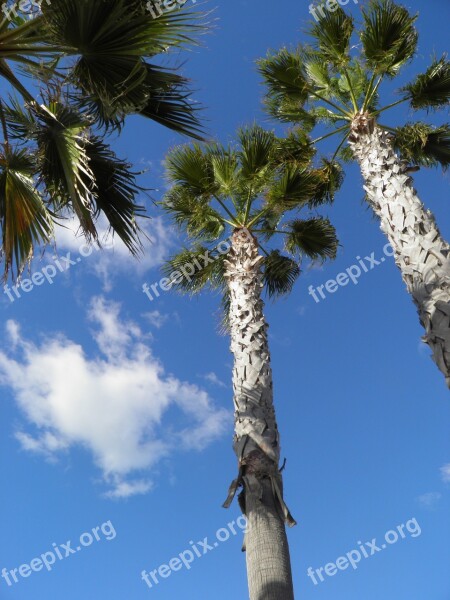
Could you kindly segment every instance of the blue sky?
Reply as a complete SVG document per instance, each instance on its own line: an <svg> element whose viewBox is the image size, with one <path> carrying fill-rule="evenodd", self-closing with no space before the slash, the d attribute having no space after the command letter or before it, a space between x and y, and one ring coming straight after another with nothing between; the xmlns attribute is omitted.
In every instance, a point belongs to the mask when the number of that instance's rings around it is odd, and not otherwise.
<svg viewBox="0 0 450 600"><path fill-rule="evenodd" d="M69 541L77 548L80 536L98 526L98 541L38 572L34 572L10 586L0 578L0 600L127 598L163 600L205 598L220 600L247 597L241 532L214 547L216 531L239 517L237 505L226 511L220 507L237 468L231 446L232 431L231 358L228 338L218 335L218 298L208 294L192 300L167 293L151 302L142 292L142 284L160 281L159 265L182 241L151 204L152 222L147 226L152 242L139 265L118 246L89 253L69 229L59 235L59 255L75 262L64 274L55 267L55 277L12 301L1 293L2 333L0 347L0 474L2 485L0 501L0 568L14 569ZM449 600L450 518L450 405L443 379L420 341L422 330L395 265L390 258L318 303L307 293L373 253L379 261L386 242L364 201L360 175L352 164L334 206L326 212L337 228L341 246L337 260L320 268L306 267L291 297L267 305L282 453L287 459L284 496L299 525L289 532L296 596L305 600L380 600ZM232 1L215 8L215 30L204 38L204 47L178 55L184 71L195 81L196 97L205 105L210 135L226 143L238 127L254 120L271 127L261 109L262 86L253 62L268 51L303 38L309 3L288 0L284 3ZM161 162L168 149L183 140L158 125L132 118L115 144L117 151L148 171L142 180L157 200L165 190ZM419 11L419 56L396 85L426 68L431 54L445 52L450 11L447 0L407 1L409 8ZM307 567L320 568L375 538L381 547L385 533L409 522L413 532L358 564L315 585L307 575ZM444 238L450 239L448 174L422 170L414 177L420 197L436 216ZM213 549L149 588L141 579L141 570L151 572L206 538ZM403 123L412 118L403 107L388 114L387 124ZM33 269L52 275L51 250ZM333 141L320 147L325 155L334 152ZM357 16L362 3L350 9Z"/></svg>

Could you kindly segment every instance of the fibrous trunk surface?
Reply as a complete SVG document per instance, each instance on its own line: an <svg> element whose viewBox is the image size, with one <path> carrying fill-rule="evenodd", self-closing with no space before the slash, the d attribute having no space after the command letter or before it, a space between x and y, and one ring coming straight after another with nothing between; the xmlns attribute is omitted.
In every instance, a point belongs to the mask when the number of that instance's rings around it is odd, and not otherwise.
<svg viewBox="0 0 450 600"><path fill-rule="evenodd" d="M242 486L239 502L248 522L245 543L250 600L294 600L289 551L285 527L285 521L290 525L295 524L283 500L282 477L278 467L280 456L279 437L273 403L273 386L267 332L268 327L264 317L261 293L263 285L260 264L262 260L255 238L245 228L233 232L232 245L225 264L230 300L229 318L231 338L231 350L234 356L233 386L234 394L235 424L234 449L238 459L239 476L232 484L225 506L229 505L238 487Z"/></svg>
<svg viewBox="0 0 450 600"><path fill-rule="evenodd" d="M417 307L421 324L425 329L424 341L431 347L433 359L446 378L447 384L450 388L450 246L441 236L432 213L424 208L413 186L413 181L408 173L406 163L399 158L392 147L391 136L375 124L374 120L362 114L354 121L349 142L364 178L368 202L380 219L382 231L386 234L393 249L395 261L401 272L403 280Z"/></svg>

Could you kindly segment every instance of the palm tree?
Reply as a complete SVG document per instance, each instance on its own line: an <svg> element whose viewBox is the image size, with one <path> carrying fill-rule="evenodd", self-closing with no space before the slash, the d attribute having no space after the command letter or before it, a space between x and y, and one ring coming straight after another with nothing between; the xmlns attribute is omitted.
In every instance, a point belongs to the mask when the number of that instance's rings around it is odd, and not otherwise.
<svg viewBox="0 0 450 600"><path fill-rule="evenodd" d="M47 0L31 19L19 14L21 4L13 2L3 8L4 16L0 23L0 75L21 98L10 97L9 102L0 102L0 114L4 140L0 155L0 217L5 278L15 265L18 275L32 258L34 245L45 245L53 238L53 223L68 214L75 214L87 239L97 239L96 220L101 213L134 255L142 250L136 218L145 214L144 207L137 205L135 199L141 190L129 163L118 158L104 140L109 131L120 130L126 116L133 114L144 116L180 133L200 138L201 128L196 108L191 101L187 80L172 69L158 66L156 57L171 48L179 48L195 43L191 35L201 30L197 15L181 10L164 14L155 20L143 0L77 0ZM30 89L22 76L32 77L36 83Z"/></svg>
<svg viewBox="0 0 450 600"><path fill-rule="evenodd" d="M173 220L188 236L190 243L164 267L171 285L182 292L195 293L207 287L221 292L234 360L233 379L235 422L234 448L238 461L238 475L231 485L225 507L229 506L238 488L243 487L238 502L249 521L245 542L250 600L292 600L294 596L287 538L284 524L295 525L283 499L279 435L273 403L273 389L267 328L261 295L264 287L270 297L289 293L299 275L302 258L321 259L334 258L338 246L334 229L328 220L314 214L305 219L287 216L308 208L313 211L324 202L330 201L341 180L340 170L335 164L325 161L315 167L311 166L312 152L307 139L298 133L283 140L256 126L239 131L237 145L228 147L213 144L174 148L167 157L167 174L172 187L161 203ZM277 248L276 239L282 242Z"/></svg>
<svg viewBox="0 0 450 600"><path fill-rule="evenodd" d="M419 37L414 25L417 18L391 0L372 0L362 9L363 23L359 32L359 44L354 39L354 19L339 7L333 12L328 11L310 30L313 43L291 50L285 48L258 62L267 87L266 103L269 113L279 121L302 125L310 131L318 124L324 124L331 130L314 141L318 142L336 133L342 136L335 155L347 159L354 158L359 164L364 180L367 201L380 220L381 227L393 248L395 261L418 310L420 321L425 329L424 341L430 346L434 360L450 385L450 281L449 272L450 246L442 237L430 211L425 209L414 188L411 172L421 167L441 166L445 169L450 163L450 124L434 127L420 120L393 127L385 124L384 112L405 102L414 110L435 110L450 105L450 63L445 56L434 59L426 72L400 90L400 97L386 104L380 102L380 85L396 76L414 57Z"/></svg>

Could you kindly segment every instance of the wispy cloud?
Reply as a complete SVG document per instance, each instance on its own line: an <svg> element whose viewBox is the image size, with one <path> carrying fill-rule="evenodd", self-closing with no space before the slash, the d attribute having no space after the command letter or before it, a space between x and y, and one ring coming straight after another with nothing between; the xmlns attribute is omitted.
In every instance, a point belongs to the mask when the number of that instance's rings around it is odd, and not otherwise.
<svg viewBox="0 0 450 600"><path fill-rule="evenodd" d="M226 388L227 386L224 382L220 380L216 373L212 372L210 372L202 376L202 378L210 383L219 387Z"/></svg>
<svg viewBox="0 0 450 600"><path fill-rule="evenodd" d="M147 312L142 315L151 325L158 329L159 329L166 323L170 315L164 314L157 310L153 311Z"/></svg>
<svg viewBox="0 0 450 600"><path fill-rule="evenodd" d="M178 451L201 450L223 434L231 421L230 412L215 406L210 396L197 386L181 381L166 373L163 366L153 354L147 340L137 325L121 318L119 305L100 298L94 298L87 313L93 327L92 336L98 349L89 358L83 347L60 334L56 334L37 344L26 339L21 333L17 323L9 321L6 326L7 335L0 353L0 383L11 390L27 421L16 433L16 437L24 450L53 459L76 446L82 446L91 453L109 488L108 496L118 498L145 493L152 488L151 472L161 460ZM16 349L11 346L10 338L15 339Z"/></svg>
<svg viewBox="0 0 450 600"><path fill-rule="evenodd" d="M441 499L442 498L442 494L438 492L429 492L420 496L416 499L418 503L422 508L427 509L431 509L435 508Z"/></svg>
<svg viewBox="0 0 450 600"><path fill-rule="evenodd" d="M442 480L446 483L450 483L450 462L442 467L441 468L441 474Z"/></svg>

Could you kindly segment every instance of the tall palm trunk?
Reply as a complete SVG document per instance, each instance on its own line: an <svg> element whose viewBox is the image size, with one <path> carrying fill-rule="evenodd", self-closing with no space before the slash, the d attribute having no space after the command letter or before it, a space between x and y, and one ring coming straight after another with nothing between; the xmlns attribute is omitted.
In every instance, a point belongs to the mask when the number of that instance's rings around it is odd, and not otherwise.
<svg viewBox="0 0 450 600"><path fill-rule="evenodd" d="M386 234L393 248L395 261L400 270L404 281L418 309L420 321L426 332L423 339L432 349L433 359L446 378L447 384L450 388L450 246L441 236L431 212L424 208L414 189L412 180L406 171L406 165L396 154L392 147L390 135L378 127L373 119L362 113L353 122L349 143L360 166L365 182L364 188L371 206L380 219L382 231Z"/></svg>
<svg viewBox="0 0 450 600"><path fill-rule="evenodd" d="M267 332L268 325L265 320L261 292L263 286L260 265L262 257L259 253L256 239L245 229L234 231L230 252L225 263L230 299L229 317L231 333L231 350L234 356L233 386L234 390L235 422L234 448L239 462L239 475L232 485L225 506L229 505L238 487L242 485L243 489L239 497L240 505L248 521L245 544L250 600L294 600L289 550L285 526L286 521L290 526L295 524L283 500L282 477L278 467L280 456L279 437L273 403L273 386Z"/></svg>

